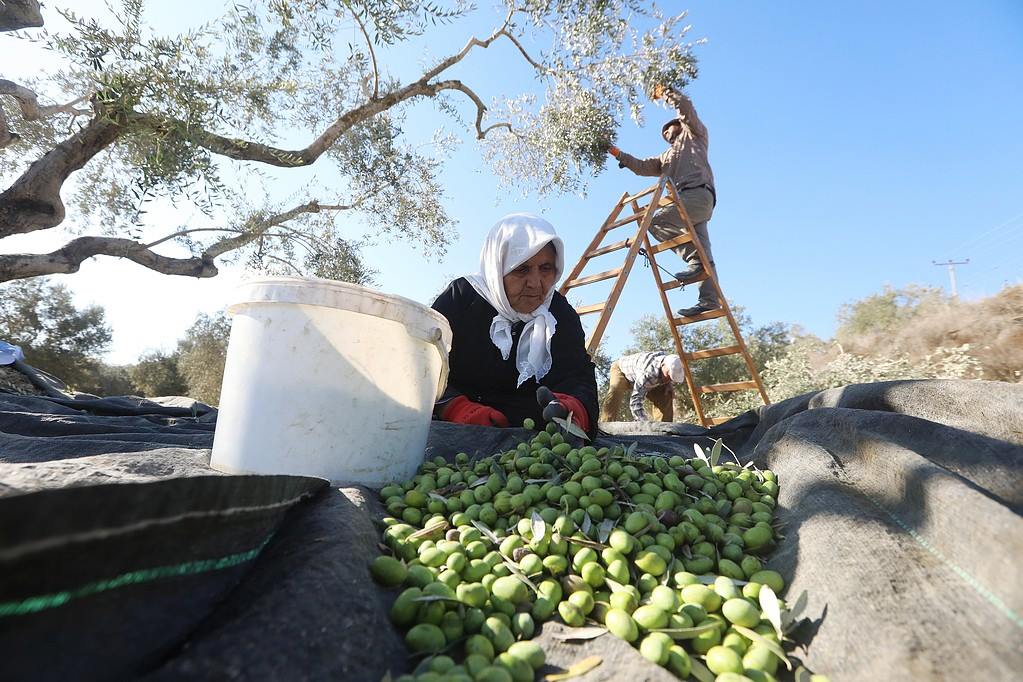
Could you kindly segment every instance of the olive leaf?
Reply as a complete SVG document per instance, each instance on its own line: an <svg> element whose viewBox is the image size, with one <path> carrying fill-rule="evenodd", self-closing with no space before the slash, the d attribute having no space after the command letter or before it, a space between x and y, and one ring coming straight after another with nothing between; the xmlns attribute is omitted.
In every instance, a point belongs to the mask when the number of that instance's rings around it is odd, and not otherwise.
<svg viewBox="0 0 1023 682"><path fill-rule="evenodd" d="M759 593L759 602L764 615L771 623L774 627L779 639L783 637L780 606L776 595L771 587L767 585L763 585Z"/></svg>
<svg viewBox="0 0 1023 682"><path fill-rule="evenodd" d="M513 560L502 554L501 557L505 565L513 575L530 588L534 593L538 594L538 589L535 583L521 571L517 564Z"/></svg>
<svg viewBox="0 0 1023 682"><path fill-rule="evenodd" d="M469 486L469 488L475 488L486 484L489 480L489 476L482 476L473 481Z"/></svg>
<svg viewBox="0 0 1023 682"><path fill-rule="evenodd" d="M450 525L447 520L443 520L432 524L411 534L408 538L414 538L416 539L428 537L439 532L442 533L448 529Z"/></svg>
<svg viewBox="0 0 1023 682"><path fill-rule="evenodd" d="M565 672L548 674L543 678L547 682L558 682L582 675L601 665L603 659L599 656L590 656L571 665Z"/></svg>
<svg viewBox="0 0 1023 682"><path fill-rule="evenodd" d="M605 582L610 588L612 593L622 592L620 591L626 590L625 586L620 583L609 577L605 576Z"/></svg>
<svg viewBox="0 0 1023 682"><path fill-rule="evenodd" d="M592 527L592 522L591 518L588 513L584 513L584 517L583 522L581 528L582 533L588 536L590 531Z"/></svg>
<svg viewBox="0 0 1023 682"><path fill-rule="evenodd" d="M751 629L734 624L731 626L735 631L749 639L767 648L776 656L785 663L787 670L792 671L792 665L781 647L776 643L768 639Z"/></svg>
<svg viewBox="0 0 1023 682"><path fill-rule="evenodd" d="M598 541L602 543L606 543L612 530L615 528L615 522L610 519L604 519L598 527Z"/></svg>
<svg viewBox="0 0 1023 682"><path fill-rule="evenodd" d="M671 577L674 573L674 568L676 561L676 557L672 556L671 560L668 564L663 575L662 581L661 585L667 585Z"/></svg>
<svg viewBox="0 0 1023 682"><path fill-rule="evenodd" d="M535 541L540 541L546 536L546 524L544 520L537 511L534 510L531 515L531 523L532 539Z"/></svg>
<svg viewBox="0 0 1023 682"><path fill-rule="evenodd" d="M693 445L696 456L702 461L709 464L709 461L701 446L695 442Z"/></svg>
<svg viewBox="0 0 1023 682"><path fill-rule="evenodd" d="M715 621L686 628L669 628L651 629L650 632L659 632L667 634L676 640L692 639L704 633L724 626Z"/></svg>
<svg viewBox="0 0 1023 682"><path fill-rule="evenodd" d="M585 627L571 628L566 631L551 634L553 638L562 641L585 641L594 639L600 637L608 632L607 628L594 626L592 627Z"/></svg>
<svg viewBox="0 0 1023 682"><path fill-rule="evenodd" d="M571 543L574 543L584 547L588 547L600 551L607 549L607 545L584 537L579 537L574 535L567 540Z"/></svg>
<svg viewBox="0 0 1023 682"><path fill-rule="evenodd" d="M458 599L441 595L422 595L414 598L410 601L417 602L433 602L442 601L454 603L460 603Z"/></svg>
<svg viewBox="0 0 1023 682"><path fill-rule="evenodd" d="M791 630L795 623L803 613L808 603L808 593L804 590L797 598L793 606L782 614L782 623L783 629L786 633Z"/></svg>
<svg viewBox="0 0 1023 682"><path fill-rule="evenodd" d="M570 412L567 419L557 417L553 417L552 420L565 431L570 434L586 441L590 440L589 436L577 425L569 420L571 420L572 413Z"/></svg>
<svg viewBox="0 0 1023 682"><path fill-rule="evenodd" d="M432 499L445 503L448 501L444 496L439 494L435 492L431 492L427 495Z"/></svg>
<svg viewBox="0 0 1023 682"><path fill-rule="evenodd" d="M477 520L472 520L471 523L489 540L496 545L500 545L500 540L485 524Z"/></svg>
<svg viewBox="0 0 1023 682"><path fill-rule="evenodd" d="M716 678L715 674L713 673L696 658L691 658L691 676L700 682L714 682Z"/></svg>
<svg viewBox="0 0 1023 682"><path fill-rule="evenodd" d="M712 585L721 577L725 577L732 582L733 585L742 586L746 585L750 581L726 577L728 576L719 576L712 574L703 574L705 575L696 576L699 582L706 585Z"/></svg>
<svg viewBox="0 0 1023 682"><path fill-rule="evenodd" d="M494 476L500 480L502 486L506 486L507 482L507 477L505 473L503 468L494 460L491 464L491 472Z"/></svg>
<svg viewBox="0 0 1023 682"><path fill-rule="evenodd" d="M709 463L711 467L717 466L719 460L721 455L722 447L722 439L716 439L712 448L711 453L709 459Z"/></svg>
<svg viewBox="0 0 1023 682"><path fill-rule="evenodd" d="M638 446L638 441L635 441L630 444L625 453L625 457L628 459L632 458Z"/></svg>

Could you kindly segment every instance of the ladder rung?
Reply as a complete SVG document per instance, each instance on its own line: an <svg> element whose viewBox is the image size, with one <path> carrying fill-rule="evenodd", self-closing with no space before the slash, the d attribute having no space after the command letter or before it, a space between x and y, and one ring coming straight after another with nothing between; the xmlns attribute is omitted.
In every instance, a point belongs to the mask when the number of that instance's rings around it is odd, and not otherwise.
<svg viewBox="0 0 1023 682"><path fill-rule="evenodd" d="M684 325L715 318L724 317L726 314L723 309L719 309L688 317L676 317L672 319L676 327L677 326Z"/></svg>
<svg viewBox="0 0 1023 682"><path fill-rule="evenodd" d="M729 421L735 417L709 417L704 420L708 423L706 424L712 426L721 424Z"/></svg>
<svg viewBox="0 0 1023 682"><path fill-rule="evenodd" d="M677 237L660 243L651 247L650 251L656 254L661 252L692 241L692 236L687 233Z"/></svg>
<svg viewBox="0 0 1023 682"><path fill-rule="evenodd" d="M665 282L662 286L662 291L668 291L680 287L681 283L676 279L672 279Z"/></svg>
<svg viewBox="0 0 1023 682"><path fill-rule="evenodd" d="M590 259L625 248L627 248L632 245L633 239L627 239L594 250L584 255L584 259Z"/></svg>
<svg viewBox="0 0 1023 682"><path fill-rule="evenodd" d="M606 306L606 301L601 303L585 306L578 307L575 309L578 315L582 316L583 315L590 314L596 312L601 312Z"/></svg>
<svg viewBox="0 0 1023 682"><path fill-rule="evenodd" d="M729 392L750 389L758 389L757 382L752 381L732 382L708 385L700 387L701 393L712 393Z"/></svg>
<svg viewBox="0 0 1023 682"><path fill-rule="evenodd" d="M641 212L632 214L628 217L617 221L605 228L605 232L610 230L630 223L640 219L644 214Z"/></svg>
<svg viewBox="0 0 1023 682"><path fill-rule="evenodd" d="M656 184L639 193L627 197L620 202L623 205L629 203L645 196L652 193L656 189L658 185Z"/></svg>
<svg viewBox="0 0 1023 682"><path fill-rule="evenodd" d="M606 271L589 276L572 280L563 284L563 288L568 289L612 278L617 276L624 270L624 266L616 269Z"/></svg>
<svg viewBox="0 0 1023 682"><path fill-rule="evenodd" d="M697 360L728 355L740 353L742 348L737 345L732 345L721 347L697 351L685 354L686 360Z"/></svg>

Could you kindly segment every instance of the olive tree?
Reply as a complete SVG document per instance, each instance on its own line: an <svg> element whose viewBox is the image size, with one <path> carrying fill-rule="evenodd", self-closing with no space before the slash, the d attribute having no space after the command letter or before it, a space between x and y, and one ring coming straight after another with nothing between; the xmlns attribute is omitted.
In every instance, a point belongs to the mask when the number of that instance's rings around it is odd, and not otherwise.
<svg viewBox="0 0 1023 682"><path fill-rule="evenodd" d="M107 18L80 16L72 7L46 7L42 16L35 0L5 0L0 7L0 41L32 40L59 55L64 66L25 83L0 78L0 239L57 228L68 233L68 242L52 253L0 253L0 281L76 271L87 257L118 256L164 274L212 278L223 260L241 260L263 270L319 274L364 272L348 227L361 224L422 245L427 253L442 253L452 234L453 221L443 205L442 171L450 138L431 145L402 129L414 106L432 106L449 118L459 137L478 140L482 155L507 183L550 192L583 191L588 176L602 166L616 127L626 115L641 120L645 94L658 84L682 87L697 73L682 15L666 15L650 2L639 0L503 0L488 33L466 36L464 46L423 66L414 77L400 78L388 64L390 50L416 37L428 38L439 24L455 29L470 16L489 17L466 0L271 0L229 4L219 19L172 36L147 23L142 0L126 0ZM482 88L502 88L501 78L475 84L456 77L456 66L500 44L513 56L507 66L535 76L538 85L529 92L497 92L485 103ZM154 225L145 212L157 199L193 203L210 217L208 225ZM318 162L332 165L337 182L311 184L300 197L280 190L278 177ZM60 28L30 28L56 19L45 12L60 12Z"/></svg>

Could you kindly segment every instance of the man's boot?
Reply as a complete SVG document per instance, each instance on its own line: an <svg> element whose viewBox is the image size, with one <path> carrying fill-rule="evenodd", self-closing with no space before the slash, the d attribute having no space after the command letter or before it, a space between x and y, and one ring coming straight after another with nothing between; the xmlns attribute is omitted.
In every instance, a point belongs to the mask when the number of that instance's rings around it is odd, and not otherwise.
<svg viewBox="0 0 1023 682"><path fill-rule="evenodd" d="M683 285L692 283L704 279L705 271L701 263L698 260L697 262L690 264L687 269L674 274L674 277Z"/></svg>

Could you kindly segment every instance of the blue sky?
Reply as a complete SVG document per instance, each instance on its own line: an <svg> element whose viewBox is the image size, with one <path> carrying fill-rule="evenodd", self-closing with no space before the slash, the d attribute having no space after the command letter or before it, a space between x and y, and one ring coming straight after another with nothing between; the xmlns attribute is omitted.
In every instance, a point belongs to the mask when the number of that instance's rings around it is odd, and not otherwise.
<svg viewBox="0 0 1023 682"><path fill-rule="evenodd" d="M948 287L948 272L931 261L971 259L957 270L961 297L977 299L1023 278L1023 135L1023 2L999 0L966 4L945 2L766 3L705 1L666 4L690 9L691 39L707 38L697 49L701 74L688 90L711 136L710 154L720 201L709 226L723 288L730 300L744 307L758 325L778 321L797 324L822 337L833 334L838 307L890 286L917 284ZM564 196L543 202L504 191L482 166L475 144L469 140L456 151L445 173L448 211L459 221L459 236L443 262L425 260L413 245L386 243L368 248L365 256L378 271L379 289L426 302L453 277L475 270L481 240L493 222L508 211L529 210L548 216L566 242L569 264L573 263L623 191L643 188L651 182L611 165L591 183L587 197ZM82 302L102 302L114 327L113 362L129 362L146 348L169 348L199 310L212 311L230 301L230 286L241 274L230 270L221 282L162 277L107 259L87 265L80 274L61 278ZM488 98L505 88L533 88L530 73L503 47L460 65L458 74ZM608 350L614 353L629 343L629 326L640 315L662 311L649 271L637 264L606 336ZM460 47L469 31L488 32L491 15L487 14L384 57L398 73L411 76L424 55L440 56ZM653 107L642 130L627 120L620 131L619 146L637 156L662 152L658 131L669 112ZM426 140L439 118L429 104L421 104L407 123L410 135ZM179 4L152 3L156 20L181 12ZM696 293L674 293L673 307L691 304ZM151 319L141 320L155 296L163 302ZM596 302L599 287L591 287L577 302ZM665 255L663 265L675 271L678 262ZM124 276L137 284L126 292Z"/></svg>

